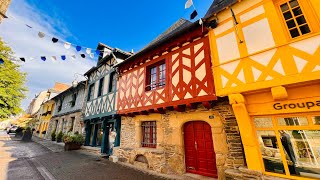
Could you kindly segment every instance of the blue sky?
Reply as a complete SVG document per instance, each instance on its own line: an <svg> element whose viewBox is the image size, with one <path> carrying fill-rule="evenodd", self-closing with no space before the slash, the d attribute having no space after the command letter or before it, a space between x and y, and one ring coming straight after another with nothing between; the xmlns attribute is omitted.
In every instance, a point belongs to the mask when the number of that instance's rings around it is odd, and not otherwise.
<svg viewBox="0 0 320 180"><path fill-rule="evenodd" d="M140 49L181 17L188 19L193 9L192 8L186 9L184 7L186 0L139 0L141 1L123 0L110 1L102 0L79 1L69 0L60 1L54 0L27 0L28 3L49 16L60 20L63 24L69 30L70 36L66 38L67 40L86 45L87 46L94 47L100 42L129 51L133 49L136 51ZM213 0L194 0L194 4L198 11L199 15L196 20L203 16L211 4Z"/></svg>
<svg viewBox="0 0 320 180"><path fill-rule="evenodd" d="M7 13L9 19L3 21L0 25L0 36L13 50L17 57L26 57L26 63L21 63L21 71L28 73L26 85L29 89L27 97L22 103L22 106L25 110L32 98L41 91L53 87L55 82L61 82L69 84L74 80L74 73L84 74L87 70L96 65L95 59L83 59L79 56L74 60L67 59L66 61L52 61L48 60L44 62L38 59L31 61L27 57L57 55L70 55L77 54L73 48L67 50L61 45L53 44L50 39L40 39L37 35L37 31L43 31L49 37L56 37L62 40L92 48L96 48L99 41L113 47L117 47L130 52L133 49L135 53L142 48L169 27L180 18L188 19L194 8L185 9L184 7L186 0L143 0L139 1L123 0L110 1L104 0L77 1L73 0L13 0ZM203 16L213 1L214 0L192 0L199 14L195 19L196 20ZM32 29L26 28L25 23L32 26Z"/></svg>

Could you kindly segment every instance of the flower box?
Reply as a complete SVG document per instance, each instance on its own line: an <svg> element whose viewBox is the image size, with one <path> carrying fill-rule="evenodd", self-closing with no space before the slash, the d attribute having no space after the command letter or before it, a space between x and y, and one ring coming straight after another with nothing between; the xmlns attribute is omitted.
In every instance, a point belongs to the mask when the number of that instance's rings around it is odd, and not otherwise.
<svg viewBox="0 0 320 180"><path fill-rule="evenodd" d="M66 143L65 142L64 150L66 151L77 150L81 148L81 144L70 142Z"/></svg>

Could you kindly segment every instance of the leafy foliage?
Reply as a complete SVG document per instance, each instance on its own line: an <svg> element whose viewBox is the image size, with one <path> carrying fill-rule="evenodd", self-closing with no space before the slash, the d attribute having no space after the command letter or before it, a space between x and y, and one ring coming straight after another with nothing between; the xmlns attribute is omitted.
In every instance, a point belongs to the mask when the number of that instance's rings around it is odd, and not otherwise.
<svg viewBox="0 0 320 180"><path fill-rule="evenodd" d="M63 139L64 143L73 143L81 145L84 143L84 137L78 133L73 134L71 133L66 133L68 134L64 135Z"/></svg>
<svg viewBox="0 0 320 180"><path fill-rule="evenodd" d="M0 121L6 119L12 115L18 114L23 110L20 108L21 100L25 98L25 94L27 91L26 87L24 86L26 78L26 73L22 73L19 69L19 65L15 64L15 63L8 59L8 56L12 56L13 54L12 50L3 42L0 37L0 58L3 59L4 63L0 65Z"/></svg>

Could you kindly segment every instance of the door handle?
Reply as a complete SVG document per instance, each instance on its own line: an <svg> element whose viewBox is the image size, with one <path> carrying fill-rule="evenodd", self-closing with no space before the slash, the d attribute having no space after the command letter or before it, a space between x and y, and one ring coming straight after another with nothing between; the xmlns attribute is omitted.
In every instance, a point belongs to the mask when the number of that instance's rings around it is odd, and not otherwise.
<svg viewBox="0 0 320 180"><path fill-rule="evenodd" d="M195 148L197 151L197 142L195 140Z"/></svg>

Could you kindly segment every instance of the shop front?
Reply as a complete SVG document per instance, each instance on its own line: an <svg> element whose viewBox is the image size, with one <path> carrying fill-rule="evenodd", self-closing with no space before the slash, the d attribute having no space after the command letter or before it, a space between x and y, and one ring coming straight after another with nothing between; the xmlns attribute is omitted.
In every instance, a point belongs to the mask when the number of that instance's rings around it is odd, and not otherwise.
<svg viewBox="0 0 320 180"><path fill-rule="evenodd" d="M246 94L235 94L229 96L231 102L238 122L245 151L249 169L262 171L266 175L276 176L293 179L320 179L320 82L311 82L307 84L293 85L285 87L280 86L272 88L268 90Z"/></svg>
<svg viewBox="0 0 320 180"><path fill-rule="evenodd" d="M94 119L88 120L85 121L86 127L85 146L88 146L101 148L101 153L104 154L111 155L113 151L113 147L116 147L120 145L120 119L119 119L98 118Z"/></svg>

